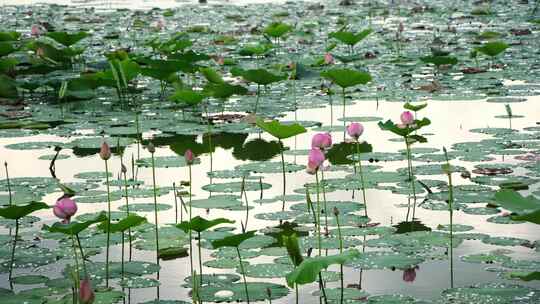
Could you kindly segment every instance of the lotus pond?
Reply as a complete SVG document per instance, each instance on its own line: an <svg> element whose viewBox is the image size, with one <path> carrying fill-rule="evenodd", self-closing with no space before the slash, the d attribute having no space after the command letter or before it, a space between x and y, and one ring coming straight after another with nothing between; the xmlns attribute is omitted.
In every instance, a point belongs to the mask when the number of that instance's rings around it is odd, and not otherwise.
<svg viewBox="0 0 540 304"><path fill-rule="evenodd" d="M357 1L351 5L332 1L201 5L168 1L126 3L122 1L94 6L42 4L12 0L0 10L0 153L2 162L0 186L0 303L358 303L540 303L540 10L536 1Z"/></svg>

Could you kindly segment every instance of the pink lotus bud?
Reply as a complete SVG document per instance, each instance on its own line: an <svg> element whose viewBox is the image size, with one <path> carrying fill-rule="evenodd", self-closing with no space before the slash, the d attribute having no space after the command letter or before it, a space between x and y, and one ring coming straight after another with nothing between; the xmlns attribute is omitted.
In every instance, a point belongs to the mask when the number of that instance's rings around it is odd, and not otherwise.
<svg viewBox="0 0 540 304"><path fill-rule="evenodd" d="M415 267L416 268L410 268L406 270L404 270L403 275L403 281L413 283L416 277L416 269L419 269Z"/></svg>
<svg viewBox="0 0 540 304"><path fill-rule="evenodd" d="M80 281L79 298L81 304L91 304L94 302L95 296L94 291L92 287L90 279L86 278L85 279Z"/></svg>
<svg viewBox="0 0 540 304"><path fill-rule="evenodd" d="M414 118L413 114L409 111L404 111L400 116L400 117L402 124L406 125L410 125L414 122Z"/></svg>
<svg viewBox="0 0 540 304"><path fill-rule="evenodd" d="M101 159L106 160L110 159L111 155L111 150L109 146L106 141L104 141L101 146L100 152L99 154L101 158Z"/></svg>
<svg viewBox="0 0 540 304"><path fill-rule="evenodd" d="M398 32L401 33L404 31L404 26L402 22L400 22L398 26Z"/></svg>
<svg viewBox="0 0 540 304"><path fill-rule="evenodd" d="M315 134L312 138L312 148L326 149L332 146L332 139L330 134L328 133L317 133L319 134Z"/></svg>
<svg viewBox="0 0 540 304"><path fill-rule="evenodd" d="M363 134L364 130L364 128L362 124L360 123L352 123L348 126L347 127L347 131L348 135L356 140Z"/></svg>
<svg viewBox="0 0 540 304"><path fill-rule="evenodd" d="M326 53L324 56L324 63L328 65L329 65L334 63L334 58L331 53Z"/></svg>
<svg viewBox="0 0 540 304"><path fill-rule="evenodd" d="M41 47L40 47L36 49L36 55L39 57L43 57L45 56L45 52L43 48Z"/></svg>
<svg viewBox="0 0 540 304"><path fill-rule="evenodd" d="M184 157L187 164L189 165L193 164L194 160L194 156L193 152L189 149L185 151Z"/></svg>
<svg viewBox="0 0 540 304"><path fill-rule="evenodd" d="M68 197L63 197L58 200L53 208L53 212L55 216L63 220L64 223L68 223L70 219L77 211L77 206L75 202L76 201L74 201Z"/></svg>
<svg viewBox="0 0 540 304"><path fill-rule="evenodd" d="M315 148L312 148L309 153L308 159L307 172L311 174L315 173L322 165L325 159L324 153L319 149Z"/></svg>
<svg viewBox="0 0 540 304"><path fill-rule="evenodd" d="M34 24L31 28L31 35L35 37L38 37L42 35L42 27L40 25Z"/></svg>
<svg viewBox="0 0 540 304"><path fill-rule="evenodd" d="M149 142L149 144L147 146L148 151L153 154L154 152L155 154L156 149L152 142Z"/></svg>

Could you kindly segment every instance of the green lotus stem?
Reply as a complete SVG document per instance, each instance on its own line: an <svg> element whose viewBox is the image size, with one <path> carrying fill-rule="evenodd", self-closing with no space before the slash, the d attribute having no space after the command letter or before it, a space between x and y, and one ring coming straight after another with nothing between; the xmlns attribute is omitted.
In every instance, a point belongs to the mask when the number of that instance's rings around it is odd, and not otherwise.
<svg viewBox="0 0 540 304"><path fill-rule="evenodd" d="M13 291L13 285L12 278L14 262L15 255L15 251L17 242L19 227L19 219L16 219L15 222L15 233L13 242L12 247L10 263L9 272L9 277L10 287Z"/></svg>
<svg viewBox="0 0 540 304"><path fill-rule="evenodd" d="M283 149L284 149L283 144L281 140L279 140L280 147L281 161L282 166L283 184L282 203L282 211L286 210L285 209L285 205L286 187L286 176L285 165Z"/></svg>
<svg viewBox="0 0 540 304"><path fill-rule="evenodd" d="M365 188L365 184L362 167L361 160L360 144L358 140L356 143L356 147L358 158L358 164L360 179L361 183L364 206L365 216L368 217L367 208L367 204Z"/></svg>
<svg viewBox="0 0 540 304"><path fill-rule="evenodd" d="M453 188L452 175L451 177L452 171L449 161L446 149L444 149L445 156L447 164L447 174L449 182L449 196L448 201L449 207L450 225L449 230L450 228L450 244L449 248L450 268L450 282L451 288L454 288L454 284L453 263L453 207L454 197Z"/></svg>
<svg viewBox="0 0 540 304"><path fill-rule="evenodd" d="M121 252L121 273L122 281L124 278L124 264L125 256L124 252L125 246L124 238L125 236L123 231L122 232Z"/></svg>
<svg viewBox="0 0 540 304"><path fill-rule="evenodd" d="M77 255L77 251L75 243L75 238L71 234L72 248L74 256L75 268L75 275L76 275L74 284L75 294L78 295L79 285L80 280L79 267L78 259Z"/></svg>
<svg viewBox="0 0 540 304"><path fill-rule="evenodd" d="M317 199L317 209L316 224L317 228L318 246L319 256L322 256L321 234L320 215L321 211L320 208L320 200L319 181L318 172L317 170L315 174L316 175L316 179Z"/></svg>
<svg viewBox="0 0 540 304"><path fill-rule="evenodd" d="M191 223L192 217L192 171L191 164L188 165L189 177L189 220ZM191 229L187 232L189 232L189 248L190 264L191 272L193 275L193 259L192 254L193 256L192 239L192 233Z"/></svg>
<svg viewBox="0 0 540 304"><path fill-rule="evenodd" d="M207 118L207 127L209 148L210 164L210 172L213 172L213 162L212 143L212 130L209 117L208 107L209 106L205 105L205 110Z"/></svg>
<svg viewBox="0 0 540 304"><path fill-rule="evenodd" d="M415 217L415 210L417 197L416 196L416 191L415 182L412 163L411 151L408 137L406 136L403 138L405 139L406 149L408 164L408 175L413 193L414 202L413 203L413 220Z"/></svg>
<svg viewBox="0 0 540 304"><path fill-rule="evenodd" d="M199 261L200 279L200 283L201 287L203 283L202 281L203 279L202 262L202 257L201 236L200 232L197 232L198 236L198 245Z"/></svg>
<svg viewBox="0 0 540 304"><path fill-rule="evenodd" d="M324 173L322 169L321 171L321 180L322 190L323 202L323 206L325 221L325 231L328 232L328 219L327 204L326 195L324 177Z"/></svg>
<svg viewBox="0 0 540 304"><path fill-rule="evenodd" d="M108 204L107 215L107 236L106 257L106 266L105 264L106 272L106 286L108 289L109 285L109 264L110 242L110 238L111 216L111 202L110 193L109 176L108 161L104 159L105 163L106 178L107 200Z"/></svg>
<svg viewBox="0 0 540 304"><path fill-rule="evenodd" d="M173 182L173 191L174 195L175 211L175 224L179 223L178 222L178 200L177 193L176 189L175 182Z"/></svg>
<svg viewBox="0 0 540 304"><path fill-rule="evenodd" d="M135 112L135 119L136 129L137 135L136 133L137 139L137 160L141 159L140 158L140 144L142 136L141 133L140 129L139 116L137 112Z"/></svg>
<svg viewBox="0 0 540 304"><path fill-rule="evenodd" d="M326 292L324 286L322 278L321 272L319 272L319 283L322 293L324 299L324 303L326 304L328 303L327 300Z"/></svg>
<svg viewBox="0 0 540 304"><path fill-rule="evenodd" d="M128 190L128 186L126 172L124 172L124 191L126 202L126 211L128 217L130 214L129 207ZM129 248L129 261L133 260L132 259L132 239L131 228L128 228L128 232Z"/></svg>
<svg viewBox="0 0 540 304"><path fill-rule="evenodd" d="M154 203L154 213L155 227L156 249L156 263L158 266L160 265L159 260L159 235L158 220L157 199L156 177L155 170L155 159L153 151L151 154L152 166L153 191ZM157 278L159 281L159 270L157 273Z"/></svg>
<svg viewBox="0 0 540 304"><path fill-rule="evenodd" d="M8 169L8 163L6 162L3 164L5 165L6 179L8 188L9 202L9 206L13 205L12 204L12 194L10 181Z"/></svg>
<svg viewBox="0 0 540 304"><path fill-rule="evenodd" d="M239 247L236 247L236 250L238 255L240 267L241 272L243 277L245 290L247 302L249 304L250 302L249 295L248 291L247 282L244 269L240 252Z"/></svg>
<svg viewBox="0 0 540 304"><path fill-rule="evenodd" d="M245 176L242 177L240 196L240 200L244 194L245 198L246 206L246 211L245 224L244 228L247 229L248 222L249 216L249 203L245 189Z"/></svg>
<svg viewBox="0 0 540 304"><path fill-rule="evenodd" d="M79 236L80 235L76 234L75 235L77 242L78 246L81 256L82 263L83 269L86 278L87 276L88 278L88 274L86 266L85 257L80 240Z"/></svg>
<svg viewBox="0 0 540 304"><path fill-rule="evenodd" d="M255 116L257 114L258 106L260 98L260 84L258 84L257 87L257 96L254 112Z"/></svg>
<svg viewBox="0 0 540 304"><path fill-rule="evenodd" d="M343 242L341 230L341 226L339 220L339 212L337 208L335 208L334 213L335 214L338 231L339 242L339 246L340 254L343 253ZM340 264L340 284L341 288L340 293L340 303L343 304L344 298L344 281L343 268L343 264Z"/></svg>

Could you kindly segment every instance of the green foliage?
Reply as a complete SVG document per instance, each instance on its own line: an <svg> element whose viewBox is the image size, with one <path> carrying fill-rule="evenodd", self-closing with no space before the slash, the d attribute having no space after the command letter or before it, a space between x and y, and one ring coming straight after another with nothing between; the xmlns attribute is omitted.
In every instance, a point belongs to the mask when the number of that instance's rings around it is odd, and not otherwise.
<svg viewBox="0 0 540 304"><path fill-rule="evenodd" d="M334 69L321 72L321 76L330 80L335 83L342 88L346 88L355 86L361 84L366 84L372 80L372 78L370 74L366 72L348 69Z"/></svg>
<svg viewBox="0 0 540 304"><path fill-rule="evenodd" d="M283 235L282 240L283 240L283 244L285 247L288 253L289 257L295 266L299 266L302 263L303 259L296 234L293 234L289 236Z"/></svg>
<svg viewBox="0 0 540 304"><path fill-rule="evenodd" d="M404 105L405 110L406 109L415 112L417 112L425 108L429 104L425 103L415 105L408 102Z"/></svg>
<svg viewBox="0 0 540 304"><path fill-rule="evenodd" d="M67 47L69 47L75 44L85 38L91 35L86 32L82 31L79 32L70 34L71 33L63 32L49 32L45 35L51 38L57 42Z"/></svg>
<svg viewBox="0 0 540 304"><path fill-rule="evenodd" d="M5 75L0 75L0 97L7 98L16 98L18 97L18 93L17 84L15 80Z"/></svg>
<svg viewBox="0 0 540 304"><path fill-rule="evenodd" d="M307 130L302 126L296 123L292 124L281 124L278 120L274 120L270 122L264 122L262 119L258 118L256 122L257 126L270 134L274 137L279 139L283 139L291 137L307 132Z"/></svg>
<svg viewBox="0 0 540 304"><path fill-rule="evenodd" d="M370 34L374 31L371 29L365 29L365 30L355 33L343 30L342 30L335 32L330 33L329 36L338 40L341 42L350 46L354 46L355 45L364 39Z"/></svg>
<svg viewBox="0 0 540 304"><path fill-rule="evenodd" d="M225 82L224 81L222 77L218 72L213 69L209 67L201 67L199 70L207 80L209 82L215 84L222 84Z"/></svg>
<svg viewBox="0 0 540 304"><path fill-rule="evenodd" d="M256 231L254 230L243 233L230 236L214 241L212 243L213 248L216 249L222 247L239 247L242 242L255 236Z"/></svg>
<svg viewBox="0 0 540 304"><path fill-rule="evenodd" d="M499 190L495 195L495 204L510 211L515 214L511 218L514 220L519 220L531 222L536 224L540 224L540 201L531 195L527 197L523 196L517 192L512 190Z"/></svg>
<svg viewBox="0 0 540 304"><path fill-rule="evenodd" d="M204 86L203 91L205 95L221 99L226 99L234 95L243 95L247 94L248 90L242 86L238 85L233 85L223 82L225 83L220 83L216 84L212 83L208 83Z"/></svg>
<svg viewBox="0 0 540 304"><path fill-rule="evenodd" d="M97 227L106 232L109 230L112 233L123 232L129 229L140 225L146 222L147 221L145 217L142 217L135 214L130 214L130 215L124 218L117 223L111 223L110 225L110 229L108 229L108 224L104 222L103 222Z"/></svg>
<svg viewBox="0 0 540 304"><path fill-rule="evenodd" d="M192 90L193 89L185 88L181 88L183 89L178 89L174 94L169 97L170 100L177 103L183 103L191 106L196 105L203 101L205 97L203 94Z"/></svg>
<svg viewBox="0 0 540 304"><path fill-rule="evenodd" d="M480 47L476 48L477 51L485 55L492 57L494 57L505 51L509 46L506 43L502 42L488 42Z"/></svg>
<svg viewBox="0 0 540 304"><path fill-rule="evenodd" d="M59 222L54 223L52 226L43 225L43 229L55 233L62 233L68 235L76 235L78 234L90 226L94 224L106 221L107 219L106 213L104 211L100 213L94 218L83 222L72 221L66 224Z"/></svg>
<svg viewBox="0 0 540 304"><path fill-rule="evenodd" d="M43 209L48 209L49 207L48 205L42 202L31 202L25 205L14 205L2 208L0 208L0 217L8 219L12 219L14 220L19 219L32 213L35 211Z"/></svg>
<svg viewBox="0 0 540 304"><path fill-rule="evenodd" d="M276 75L271 73L265 69L258 69L244 70L236 67L231 70L232 75L237 77L240 76L246 81L256 83L256 84L265 86L275 82L278 82L286 79L288 77L285 75Z"/></svg>
<svg viewBox="0 0 540 304"><path fill-rule="evenodd" d="M275 38L279 38L283 36L289 32L294 28L290 25L284 23L278 22L274 22L270 24L264 29L264 33L271 37Z"/></svg>
<svg viewBox="0 0 540 304"><path fill-rule="evenodd" d="M216 226L220 224L229 223L233 223L235 222L224 218L220 218L212 220L207 220L199 216L197 216L188 221L184 221L176 225L176 227L187 233L191 230L191 231L202 232L207 230L212 227Z"/></svg>
<svg viewBox="0 0 540 304"><path fill-rule="evenodd" d="M379 121L378 126L383 130L389 131L395 134L403 137L407 136L416 140L420 142L427 142L427 139L421 136L417 135L410 135L414 132L422 128L422 127L430 125L431 121L427 118L423 118L422 120L415 120L413 124L409 126L401 128L396 124L390 120L387 120L385 123Z"/></svg>
<svg viewBox="0 0 540 304"><path fill-rule="evenodd" d="M360 251L353 249L340 254L328 256L320 256L303 260L297 268L286 276L287 284L292 288L296 284L301 285L311 283L316 281L320 272L333 264L343 264L355 258L360 256Z"/></svg>

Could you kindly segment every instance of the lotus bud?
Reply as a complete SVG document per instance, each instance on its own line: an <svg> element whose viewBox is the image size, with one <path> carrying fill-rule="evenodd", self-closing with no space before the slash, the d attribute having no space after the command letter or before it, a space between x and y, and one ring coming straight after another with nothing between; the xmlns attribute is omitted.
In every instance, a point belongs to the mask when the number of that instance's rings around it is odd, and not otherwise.
<svg viewBox="0 0 540 304"><path fill-rule="evenodd" d="M147 146L148 151L153 154L153 152L154 154L156 150L155 147L151 141Z"/></svg>
<svg viewBox="0 0 540 304"><path fill-rule="evenodd" d="M409 111L405 111L400 115L400 119L403 125L409 125L413 124L414 120L414 118L413 114Z"/></svg>
<svg viewBox="0 0 540 304"><path fill-rule="evenodd" d="M63 220L64 223L68 223L70 219L77 211L77 206L75 202L75 201L66 196L64 196L58 200L53 208L53 212L55 216Z"/></svg>
<svg viewBox="0 0 540 304"><path fill-rule="evenodd" d="M94 302L95 296L94 291L92 287L90 279L86 278L85 279L80 281L79 294L79 299L81 304L91 304Z"/></svg>
<svg viewBox="0 0 540 304"><path fill-rule="evenodd" d="M340 213L338 208L336 207L334 207L333 210L333 212L336 217L339 216L339 212Z"/></svg>
<svg viewBox="0 0 540 304"><path fill-rule="evenodd" d="M193 164L194 160L194 156L193 152L189 149L188 148L185 152L184 156L186 164L191 165Z"/></svg>
<svg viewBox="0 0 540 304"><path fill-rule="evenodd" d="M324 63L327 65L333 64L334 62L334 58L331 53L326 53L324 56Z"/></svg>
<svg viewBox="0 0 540 304"><path fill-rule="evenodd" d="M318 148L323 150L331 147L332 143L332 139L330 133L317 133L319 134L315 134L312 138L312 148Z"/></svg>
<svg viewBox="0 0 540 304"><path fill-rule="evenodd" d="M111 155L111 150L109 146L106 141L104 141L101 146L99 156L100 154L101 159L106 160L110 159Z"/></svg>
<svg viewBox="0 0 540 304"><path fill-rule="evenodd" d="M127 168L123 163L121 166L121 173L126 174L127 172Z"/></svg>
<svg viewBox="0 0 540 304"><path fill-rule="evenodd" d="M312 148L309 153L308 159L307 172L311 174L312 174L316 173L323 163L325 159L324 153L319 149L315 148Z"/></svg>
<svg viewBox="0 0 540 304"><path fill-rule="evenodd" d="M364 130L364 128L362 124L358 123L352 123L348 126L347 127L347 131L348 135L356 140L363 134Z"/></svg>

